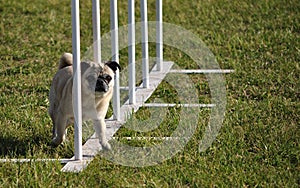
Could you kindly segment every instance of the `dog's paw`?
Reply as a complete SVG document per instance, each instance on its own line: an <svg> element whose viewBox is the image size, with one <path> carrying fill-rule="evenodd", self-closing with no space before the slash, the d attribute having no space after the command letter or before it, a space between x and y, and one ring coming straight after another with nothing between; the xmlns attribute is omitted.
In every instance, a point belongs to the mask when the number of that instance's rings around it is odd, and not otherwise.
<svg viewBox="0 0 300 188"><path fill-rule="evenodd" d="M55 139L52 139L51 146L53 147L57 147L61 144Z"/></svg>
<svg viewBox="0 0 300 188"><path fill-rule="evenodd" d="M56 136L56 138L55 136L52 140L52 146L55 147L59 146L62 142L63 142L64 138L61 138Z"/></svg>
<svg viewBox="0 0 300 188"><path fill-rule="evenodd" d="M101 143L100 143L102 147L103 150L111 150L111 145L107 142L103 142Z"/></svg>

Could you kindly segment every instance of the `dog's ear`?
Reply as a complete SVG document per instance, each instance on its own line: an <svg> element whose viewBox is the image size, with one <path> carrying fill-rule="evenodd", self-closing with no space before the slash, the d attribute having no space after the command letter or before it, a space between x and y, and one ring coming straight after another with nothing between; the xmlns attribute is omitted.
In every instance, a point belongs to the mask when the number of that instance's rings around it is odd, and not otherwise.
<svg viewBox="0 0 300 188"><path fill-rule="evenodd" d="M121 67L120 66L117 62L113 61L109 61L104 64L111 68L114 72L116 72L118 68L121 72Z"/></svg>

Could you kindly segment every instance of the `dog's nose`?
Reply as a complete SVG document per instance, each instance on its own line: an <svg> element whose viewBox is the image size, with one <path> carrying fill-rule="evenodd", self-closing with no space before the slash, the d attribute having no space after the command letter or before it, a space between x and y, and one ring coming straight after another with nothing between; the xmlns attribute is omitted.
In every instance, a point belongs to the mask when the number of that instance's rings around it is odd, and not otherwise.
<svg viewBox="0 0 300 188"><path fill-rule="evenodd" d="M103 80L101 79L97 79L95 90L95 91L100 92L107 92L109 88L108 87L107 83Z"/></svg>
<svg viewBox="0 0 300 188"><path fill-rule="evenodd" d="M103 90L105 92L109 91L108 90L108 87L104 87Z"/></svg>

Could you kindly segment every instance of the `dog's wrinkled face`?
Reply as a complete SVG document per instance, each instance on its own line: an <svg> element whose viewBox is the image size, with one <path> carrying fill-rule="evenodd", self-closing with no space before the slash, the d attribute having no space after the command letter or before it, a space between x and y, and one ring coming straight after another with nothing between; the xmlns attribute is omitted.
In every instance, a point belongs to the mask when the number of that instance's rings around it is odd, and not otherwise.
<svg viewBox="0 0 300 188"><path fill-rule="evenodd" d="M110 62L105 63L103 67L98 64L93 62L84 63L83 67L82 68L84 73L83 74L83 85L84 89L88 89L88 90L96 95L102 95L108 92L113 88L115 71L120 68L119 64L115 62L110 61Z"/></svg>
<svg viewBox="0 0 300 188"><path fill-rule="evenodd" d="M109 89L109 85L112 79L113 78L109 75L104 73L105 74L100 75L102 74L99 75L97 79L95 88L95 92L107 92Z"/></svg>

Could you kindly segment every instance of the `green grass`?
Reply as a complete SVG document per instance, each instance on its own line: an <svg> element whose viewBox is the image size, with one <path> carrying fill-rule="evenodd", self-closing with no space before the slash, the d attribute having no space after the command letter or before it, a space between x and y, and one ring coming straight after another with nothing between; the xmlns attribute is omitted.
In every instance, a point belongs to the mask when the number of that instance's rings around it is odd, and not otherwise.
<svg viewBox="0 0 300 188"><path fill-rule="evenodd" d="M216 56L221 67L235 69L235 73L226 76L227 100L226 117L219 135L211 147L200 154L198 147L203 131L203 127L207 124L209 111L205 110L200 113L201 117L198 124L198 131L185 148L174 157L155 166L140 168L127 167L115 164L97 156L86 170L79 174L59 172L63 165L56 163L0 163L0 187L143 187L287 187L299 187L300 183L300 98L300 5L298 0L286 1L253 1L249 0L237 1L218 0L204 1L164 0L164 21L181 26L191 31L204 41ZM49 104L48 95L52 77L57 68L57 62L62 52L71 51L71 13L69 1L52 0L48 1L38 0L27 1L23 0L10 0L0 2L0 158L44 158L71 157L73 153L73 138L71 129L68 143L57 148L50 148L51 122L46 110ZM92 44L91 1L81 1L81 17L82 53ZM174 61L183 68L195 68L195 63L182 52L166 47L164 53L165 59ZM199 101L208 103L210 96L205 77L193 74L192 78L198 90ZM109 31L109 0L101 1L102 34ZM163 124L166 129L154 131L152 135L168 134L167 126L176 127L176 109L170 109L168 119ZM171 87L162 84L154 95L176 100ZM120 26L127 23L127 1L119 1ZM149 1L149 20L155 20L155 1ZM147 119L147 108L136 114L135 118ZM127 58L125 51L121 55L121 62L124 66ZM127 136L131 131L121 130L118 134Z"/></svg>

